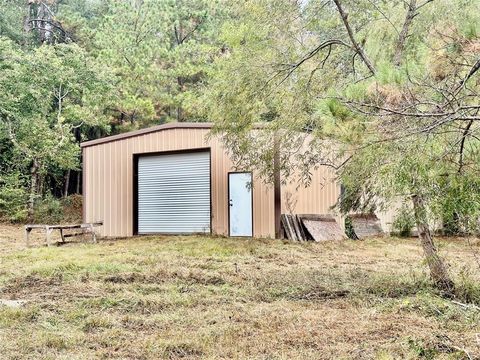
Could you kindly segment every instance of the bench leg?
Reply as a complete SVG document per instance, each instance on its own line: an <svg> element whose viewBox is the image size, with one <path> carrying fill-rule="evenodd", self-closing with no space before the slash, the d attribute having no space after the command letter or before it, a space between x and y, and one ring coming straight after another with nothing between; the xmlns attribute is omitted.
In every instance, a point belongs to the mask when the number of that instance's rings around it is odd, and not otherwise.
<svg viewBox="0 0 480 360"><path fill-rule="evenodd" d="M63 229L61 228L59 229L62 242L65 243L65 239L63 231Z"/></svg>
<svg viewBox="0 0 480 360"><path fill-rule="evenodd" d="M92 225L90 225L90 230L92 234L92 239L93 243L97 243L96 234L94 228L94 226Z"/></svg>
<svg viewBox="0 0 480 360"><path fill-rule="evenodd" d="M51 234L53 230L54 229L52 229L47 226L46 229L46 245L49 247L51 243Z"/></svg>
<svg viewBox="0 0 480 360"><path fill-rule="evenodd" d="M29 236L31 229L29 229L25 228L25 236L24 234L25 239L26 247L29 247Z"/></svg>

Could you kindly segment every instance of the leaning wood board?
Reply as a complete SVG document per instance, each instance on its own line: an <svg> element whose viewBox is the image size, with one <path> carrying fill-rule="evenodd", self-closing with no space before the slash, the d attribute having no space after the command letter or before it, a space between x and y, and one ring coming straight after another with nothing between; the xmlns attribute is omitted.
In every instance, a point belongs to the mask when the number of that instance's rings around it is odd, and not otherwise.
<svg viewBox="0 0 480 360"><path fill-rule="evenodd" d="M342 240L346 239L344 232L333 217L329 215L304 214L298 215L307 231L315 241L338 240Z"/></svg>

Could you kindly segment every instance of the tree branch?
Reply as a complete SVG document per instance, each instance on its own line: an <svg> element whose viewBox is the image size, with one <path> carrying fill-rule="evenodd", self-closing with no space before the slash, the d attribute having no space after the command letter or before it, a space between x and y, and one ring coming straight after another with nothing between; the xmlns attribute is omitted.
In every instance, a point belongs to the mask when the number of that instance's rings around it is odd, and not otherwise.
<svg viewBox="0 0 480 360"><path fill-rule="evenodd" d="M417 0L409 0L408 7L405 19L395 47L394 64L397 66L401 65L404 51L406 42L411 24L416 14L417 8L416 4Z"/></svg>
<svg viewBox="0 0 480 360"><path fill-rule="evenodd" d="M434 1L435 0L427 0L422 3L423 4L418 5L416 9L418 10L428 4Z"/></svg>
<svg viewBox="0 0 480 360"><path fill-rule="evenodd" d="M27 22L33 25L32 26L31 29L39 29L45 31L49 31L53 33L55 33L53 31L37 25L37 22L41 22L46 23L50 25L56 29L60 31L65 39L72 40L72 38L69 33L65 30L64 30L62 26L55 21L52 21L47 19L35 18L37 19L32 19Z"/></svg>
<svg viewBox="0 0 480 360"><path fill-rule="evenodd" d="M337 39L332 39L323 42L304 56L301 60L296 63L292 64L282 64L286 65L286 69L280 70L266 82L265 87L274 79L278 76L285 71L287 71L287 73L284 77L279 83L278 85L282 84L292 73L304 63L316 55L322 50L326 48L329 49L327 54L321 63L323 64L321 66L322 68L329 57L331 53L331 47L334 45L340 45L345 46L351 49L352 47L347 43L341 40Z"/></svg>
<svg viewBox="0 0 480 360"><path fill-rule="evenodd" d="M370 71L374 74L376 73L376 70L372 63L366 54L363 48L355 39L353 31L348 20L348 14L344 10L340 1L341 0L333 0L341 17L353 47L365 64Z"/></svg>
<svg viewBox="0 0 480 360"><path fill-rule="evenodd" d="M459 167L458 172L459 174L462 173L464 162L464 148L466 139L469 133L470 129L474 122L474 120L470 120L463 132L460 146L459 163Z"/></svg>
<svg viewBox="0 0 480 360"><path fill-rule="evenodd" d="M361 103L353 101L347 101L343 100L345 104L349 105L353 105L358 107L369 108L374 109L378 111L384 111L384 113L366 113L369 115L373 115L378 117L387 116L394 116L396 115L413 118L436 118L449 117L458 114L462 111L467 110L475 110L480 109L480 105L471 105L461 106L454 110L449 112L409 112L404 110L386 107L378 105L365 103ZM454 119L461 120L480 120L480 116L474 116L460 115Z"/></svg>
<svg viewBox="0 0 480 360"><path fill-rule="evenodd" d="M465 85L468 80L479 70L480 70L480 57L472 67L468 74L467 75L462 81L461 83L461 87Z"/></svg>

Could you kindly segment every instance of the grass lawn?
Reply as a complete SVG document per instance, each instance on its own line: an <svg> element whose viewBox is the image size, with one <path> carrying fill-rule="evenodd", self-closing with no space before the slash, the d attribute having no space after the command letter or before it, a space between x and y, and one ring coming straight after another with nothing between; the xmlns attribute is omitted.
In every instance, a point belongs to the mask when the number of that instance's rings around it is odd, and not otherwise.
<svg viewBox="0 0 480 360"><path fill-rule="evenodd" d="M26 299L26 304L18 308L0 306L0 359L81 359L104 358L135 359L219 358L260 359L373 359L421 358L464 359L480 357L480 312L472 307L464 307L442 298L431 288L421 251L415 239L388 239L300 244L272 240L234 239L202 237L142 237L126 240L102 241L98 244L76 243L52 248L40 247L25 249L21 243L21 233L12 227L0 226L0 299ZM480 242L474 239L471 247L463 240L440 240L441 253L449 260L450 268L460 286L461 302L479 301L480 271L473 252L480 250Z"/></svg>

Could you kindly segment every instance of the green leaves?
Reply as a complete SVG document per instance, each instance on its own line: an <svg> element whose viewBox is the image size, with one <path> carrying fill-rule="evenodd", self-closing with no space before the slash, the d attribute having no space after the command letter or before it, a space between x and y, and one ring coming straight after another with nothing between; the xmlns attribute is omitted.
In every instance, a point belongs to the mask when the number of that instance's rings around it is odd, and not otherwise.
<svg viewBox="0 0 480 360"><path fill-rule="evenodd" d="M25 205L27 200L27 194L25 190L25 185L27 181L23 175L17 171L9 173L0 173L0 219L11 221L23 221L26 219L27 213Z"/></svg>
<svg viewBox="0 0 480 360"><path fill-rule="evenodd" d="M109 84L97 71L97 67L81 48L74 44L50 46L44 46L31 50L23 50L7 40L0 39L0 65L3 69L0 81L0 99L1 123L14 147L15 152L25 165L37 158L44 166L55 164L64 169L73 169L77 167L79 151L73 135L73 129L85 125L103 123L106 119L102 113L95 111L100 103L103 105L108 96Z"/></svg>
<svg viewBox="0 0 480 360"><path fill-rule="evenodd" d="M346 157L350 160L337 173L347 192L348 202L340 204L342 211L384 207L400 198L410 199L411 194L420 193L430 204L433 212L445 197L448 192L466 191L465 187L452 186L458 179L471 179L479 170L478 138L480 129L475 121L469 128L464 120L456 117L466 116L460 106L473 107L467 114L474 117L478 99L478 81L471 80L463 95L458 96L459 86L478 58L478 38L474 23L480 12L479 2L468 0L457 3L441 0L419 7L408 23L408 7L404 1L341 1L347 11L351 34L347 34L347 28L333 3L314 1L303 3L274 0L237 2L233 5L238 17L231 20L223 27L221 37L227 45L227 51L214 62L213 79L205 94L204 114L216 122L216 128L240 165L254 167L268 178L271 170L271 156L262 156L271 150L273 134L281 134L282 166L284 177L298 170L308 176L308 167L321 163L330 163L328 145L336 149L335 165L341 165ZM257 121L267 124L263 131L253 139L247 135ZM372 77L356 45L361 47L376 70ZM298 147L297 139L309 132L308 146ZM449 201L460 209L462 205L449 196ZM477 202L473 197L467 196L468 201Z"/></svg>
<svg viewBox="0 0 480 360"><path fill-rule="evenodd" d="M219 53L221 46L217 40L217 31L225 14L220 1L211 2L203 0L168 0L158 1L148 0L140 2L107 1L108 11L103 15L93 42L101 62L106 63L113 69L116 86L116 93L113 116L117 117L121 125L129 123L134 127L144 127L155 122L195 120L199 118L198 112L191 104L195 104L207 79L207 74L211 61Z"/></svg>
<svg viewBox="0 0 480 360"><path fill-rule="evenodd" d="M57 192L62 183L65 169L79 169L79 141L170 121L203 121L206 117L198 111L202 105L200 98L209 79L211 64L222 52L223 45L218 36L222 23L230 14L225 0L151 0L135 1L101 0L82 1L72 0L25 3L19 0L0 0L0 145L2 149L0 164L2 172L18 171L27 175L33 163L38 164L39 179L32 179L32 199L45 192L45 183L58 188L51 191ZM47 21L31 23L26 16L29 10L30 17L40 16ZM14 159L8 162L7 156Z"/></svg>

